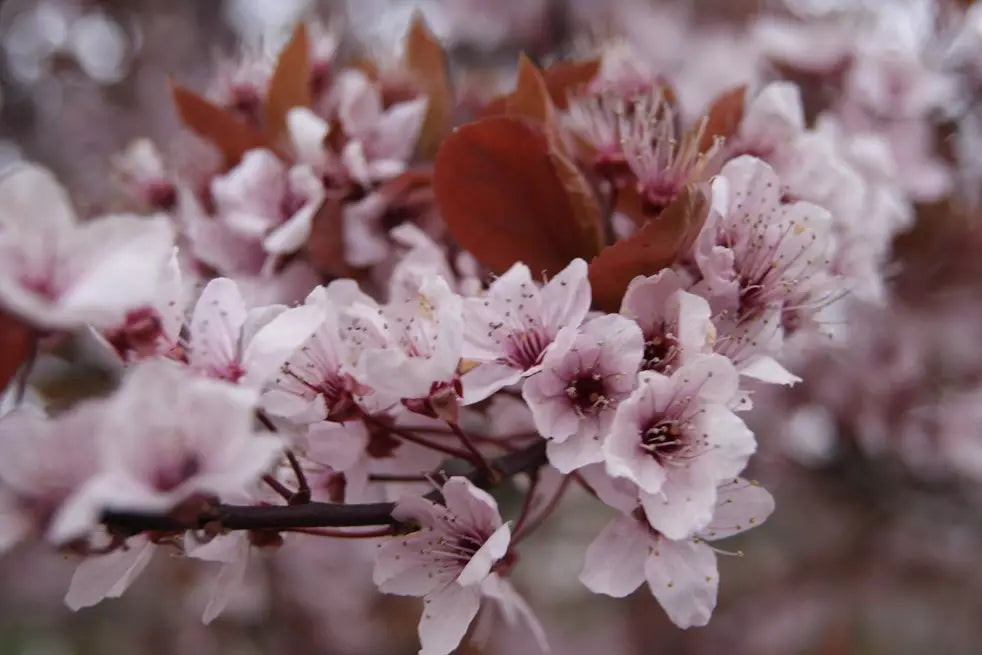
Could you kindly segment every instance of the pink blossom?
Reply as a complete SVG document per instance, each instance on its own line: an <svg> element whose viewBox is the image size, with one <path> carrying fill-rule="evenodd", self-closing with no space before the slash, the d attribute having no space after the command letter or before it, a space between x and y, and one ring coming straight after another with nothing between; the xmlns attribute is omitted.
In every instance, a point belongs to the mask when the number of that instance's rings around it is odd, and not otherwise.
<svg viewBox="0 0 982 655"><path fill-rule="evenodd" d="M397 399L425 399L437 388L453 384L460 359L463 337L462 301L442 277L434 275L424 279L413 296L395 299L381 308L365 295L345 308L342 333L356 359L355 379L383 396Z"/></svg>
<svg viewBox="0 0 982 655"><path fill-rule="evenodd" d="M630 282L623 298L620 313L638 323L644 337L644 358L641 369L670 373L689 359L702 353L712 352L716 337L716 330L711 319L711 309L706 300L700 296L684 291L682 277L671 269L664 269L656 275L636 278Z"/></svg>
<svg viewBox="0 0 982 655"><path fill-rule="evenodd" d="M266 251L276 254L286 254L298 250L309 237L313 217L325 198L323 185L310 168L301 164L288 169L271 151L259 149L247 152L240 163L225 175L212 179L211 193L214 200L218 219L240 238L261 242Z"/></svg>
<svg viewBox="0 0 982 655"><path fill-rule="evenodd" d="M390 179L403 172L416 144L428 103L425 97L397 103L383 111L380 90L360 71L349 69L341 73L335 83L334 91L337 95L337 112L340 123L349 140L342 150L341 157L350 176L364 186L369 187L375 181Z"/></svg>
<svg viewBox="0 0 982 655"><path fill-rule="evenodd" d="M147 218L130 215L110 215L84 223L78 223L65 191L47 170L33 165L23 165L0 180L0 304L38 326L46 328L70 328L86 323L99 327L111 327L122 323L127 312L145 305L152 299L163 268L173 246L173 231L164 217Z"/></svg>
<svg viewBox="0 0 982 655"><path fill-rule="evenodd" d="M643 337L636 323L618 315L606 315L588 321L580 329L562 328L543 357L540 371L525 381L522 395L531 409L537 430L549 441L548 454L550 462L563 473L602 459L601 444L609 429L616 407L635 388L637 375L643 356Z"/></svg>
<svg viewBox="0 0 982 655"><path fill-rule="evenodd" d="M165 360L148 360L133 367L119 392L109 400L98 433L99 471L67 500L49 533L51 539L59 543L82 535L97 522L102 511L109 509L164 512L196 494L223 496L243 493L280 455L282 442L272 435L256 432L254 428L256 393L246 388L191 375L181 366Z"/></svg>
<svg viewBox="0 0 982 655"><path fill-rule="evenodd" d="M226 278L215 278L205 287L194 308L191 317L188 361L192 368L210 377L261 387L271 379L287 359L318 327L322 320L321 312L314 306L306 306L289 309L277 305L248 310L236 283Z"/></svg>
<svg viewBox="0 0 982 655"><path fill-rule="evenodd" d="M233 595L241 586L244 580L249 562L251 549L248 532L241 531L213 537L210 541L198 542L190 532L186 535L184 547L185 553L188 557L222 564L216 577L210 598L205 608L202 621L208 625L224 611Z"/></svg>
<svg viewBox="0 0 982 655"><path fill-rule="evenodd" d="M641 509L623 515L611 521L588 547L580 580L592 591L616 597L626 597L645 581L674 624L681 628L706 625L716 604L718 577L715 548L707 542L728 537L759 525L772 513L774 504L770 494L755 484L738 478L718 488L718 498L711 523L694 536L673 540L651 528Z"/></svg>
<svg viewBox="0 0 982 655"><path fill-rule="evenodd" d="M729 408L738 392L738 374L730 361L721 355L703 355L695 358L675 370L670 377L656 372L641 372L639 386L616 410L603 450L608 472L614 476L625 477L638 485L641 504L652 527L671 539L680 539L709 524L716 501L716 488L719 483L740 473L755 449L754 435Z"/></svg>
<svg viewBox="0 0 982 655"><path fill-rule="evenodd" d="M386 593L424 597L424 609L419 628L422 655L445 655L456 648L479 609L483 595L487 595L501 600L514 594L508 582L498 576L496 570L509 549L510 527L502 522L494 499L464 478L454 476L441 488L446 506L418 497L405 497L398 502L393 515L397 520L417 522L421 529L411 535L393 538L380 546L373 577L380 590Z"/></svg>
<svg viewBox="0 0 982 655"><path fill-rule="evenodd" d="M770 166L755 157L741 156L727 163L713 183L712 209L695 247L695 259L703 278L695 289L708 297L717 315L717 350L732 358L743 374L772 382L789 383L796 380L773 360L783 341L783 319L821 306L828 298L830 214L824 209L807 202L780 203L780 182Z"/></svg>
<svg viewBox="0 0 982 655"><path fill-rule="evenodd" d="M358 384L351 375L348 366L348 347L341 337L339 312L343 304L337 297L338 284L327 287L317 287L308 296L305 306L315 308L320 312L320 323L315 332L295 350L282 366L262 397L262 405L265 411L282 418L303 431L307 452L311 458L340 471L346 471L359 460L368 442L368 434L362 422L349 420L357 415L356 396L365 394L370 390Z"/></svg>
<svg viewBox="0 0 982 655"><path fill-rule="evenodd" d="M586 262L577 258L541 288L532 281L529 268L522 264L516 264L493 282L484 296L464 299L464 316L465 336L462 356L478 365L462 377L465 404L476 402L541 370L542 357L562 327L577 328L587 315L591 297Z"/></svg>
<svg viewBox="0 0 982 655"><path fill-rule="evenodd" d="M48 418L37 410L26 408L15 410L0 419L0 553L34 532L43 534L52 520L56 517L63 503L98 470L98 454L96 438L104 413L104 402L90 401L78 405L55 418Z"/></svg>

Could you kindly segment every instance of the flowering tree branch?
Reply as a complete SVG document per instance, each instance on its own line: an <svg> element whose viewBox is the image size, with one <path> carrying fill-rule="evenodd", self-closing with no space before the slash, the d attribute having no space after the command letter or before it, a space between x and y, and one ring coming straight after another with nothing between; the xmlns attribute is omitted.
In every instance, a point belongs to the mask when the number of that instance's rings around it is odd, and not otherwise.
<svg viewBox="0 0 982 655"><path fill-rule="evenodd" d="M206 505L198 512L174 512L166 514L120 511L105 511L101 521L114 533L134 534L147 531L176 531L200 529L210 525L223 530L285 530L297 528L334 527L398 526L399 522L391 515L396 504L387 502L354 504L312 502L301 504L280 506ZM494 473L475 468L467 477L480 487L493 486L498 481L523 473L536 471L546 463L545 441L540 441L522 450L489 461ZM435 491L430 495L439 499L439 492Z"/></svg>

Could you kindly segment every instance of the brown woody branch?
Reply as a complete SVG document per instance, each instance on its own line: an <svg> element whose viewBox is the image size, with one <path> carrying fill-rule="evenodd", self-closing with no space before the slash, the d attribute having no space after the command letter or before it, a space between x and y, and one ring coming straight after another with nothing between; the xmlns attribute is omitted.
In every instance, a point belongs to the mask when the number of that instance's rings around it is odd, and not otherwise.
<svg viewBox="0 0 982 655"><path fill-rule="evenodd" d="M207 526L227 530L286 530L296 528L384 526L399 526L399 522L392 515L395 503L374 503L352 504L311 502L302 504L278 506L250 506L221 504L206 506L196 513L179 512L168 514L158 514L123 511L106 511L101 520L114 534L134 534L146 531L160 531L165 532L202 529ZM545 442L539 441L525 449L491 460L492 474L476 468L466 476L478 486L489 487L501 480L518 474L535 471L546 463ZM438 500L439 492L434 492L428 496Z"/></svg>

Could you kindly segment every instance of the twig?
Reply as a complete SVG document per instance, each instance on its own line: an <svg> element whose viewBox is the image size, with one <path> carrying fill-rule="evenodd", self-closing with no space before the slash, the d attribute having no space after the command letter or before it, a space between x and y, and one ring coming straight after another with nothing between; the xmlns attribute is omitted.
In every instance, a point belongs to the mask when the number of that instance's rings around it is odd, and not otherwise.
<svg viewBox="0 0 982 655"><path fill-rule="evenodd" d="M293 496L287 499L289 504L294 505L302 504L311 502L311 488L299 462L291 449L286 449L285 453L297 480L298 489Z"/></svg>
<svg viewBox="0 0 982 655"><path fill-rule="evenodd" d="M263 481L285 500L288 502L294 497L295 493L277 480L271 475L268 474L263 476Z"/></svg>
<svg viewBox="0 0 982 655"><path fill-rule="evenodd" d="M526 524L521 532L516 529L514 536L511 542L512 547L527 536L536 530L549 516L554 511L569 485L572 476L566 475L563 479L553 496L534 519Z"/></svg>
<svg viewBox="0 0 982 655"><path fill-rule="evenodd" d="M270 506L213 505L189 516L125 511L105 511L102 516L102 522L116 534L135 534L145 531L179 531L201 529L209 525L222 530L286 530L298 528L388 526L401 530L407 528L391 515L395 505L391 503L342 504L318 502L312 502L300 505ZM503 478L538 469L546 463L544 439L519 452L503 455L492 462L495 471ZM478 486L489 487L501 480L492 480L485 470L477 468L466 476ZM438 501L441 495L436 491L426 496Z"/></svg>
<svg viewBox="0 0 982 655"><path fill-rule="evenodd" d="M367 413L362 413L361 417L363 421L379 429L385 430L389 433L412 443L455 457L467 460L471 460L471 455L466 451L442 444L436 443L422 437L406 430L390 425Z"/></svg>
<svg viewBox="0 0 982 655"><path fill-rule="evenodd" d="M289 528L284 531L322 537L353 539L374 538L389 536L396 534L392 526L388 526L371 530L355 531L350 531L338 529L322 528Z"/></svg>
<svg viewBox="0 0 982 655"><path fill-rule="evenodd" d="M468 435L462 429L458 424L452 421L447 421L447 424L453 432L464 445L471 455L470 459L474 465L484 469L489 476L493 479L496 474L493 468Z"/></svg>

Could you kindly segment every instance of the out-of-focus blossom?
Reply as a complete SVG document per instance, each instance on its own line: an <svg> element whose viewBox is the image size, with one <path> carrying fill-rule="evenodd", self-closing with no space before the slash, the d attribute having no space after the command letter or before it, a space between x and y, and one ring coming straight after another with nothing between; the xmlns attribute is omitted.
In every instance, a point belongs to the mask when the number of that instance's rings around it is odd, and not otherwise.
<svg viewBox="0 0 982 655"><path fill-rule="evenodd" d="M124 322L126 313L150 304L173 246L173 231L164 217L147 218L131 215L110 215L82 224L78 223L64 190L47 170L26 164L0 179L0 302L8 309L42 328L63 329L89 323L97 327L113 327Z"/></svg>
<svg viewBox="0 0 982 655"><path fill-rule="evenodd" d="M253 426L256 392L224 382L194 377L176 364L165 361L149 361L137 365L128 376L122 389L107 406L99 431L99 471L72 494L63 507L49 534L52 541L61 542L85 534L98 520L103 510L125 510L165 511L197 494L219 496L241 493L258 479L280 454L283 443L274 436L256 432Z"/></svg>

